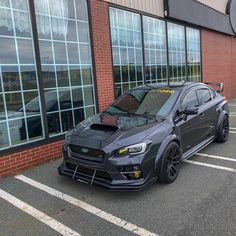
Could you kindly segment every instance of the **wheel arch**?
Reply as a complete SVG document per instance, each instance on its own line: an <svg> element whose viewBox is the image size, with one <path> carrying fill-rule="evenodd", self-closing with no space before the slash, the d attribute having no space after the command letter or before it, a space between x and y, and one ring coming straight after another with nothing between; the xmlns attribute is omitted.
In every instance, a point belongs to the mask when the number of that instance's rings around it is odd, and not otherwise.
<svg viewBox="0 0 236 236"><path fill-rule="evenodd" d="M173 142L177 143L180 149L181 154L182 154L181 143L181 141L179 137L175 134L170 134L172 135L167 136L162 142L158 150L155 161L155 172L156 172L159 166L160 161L163 154L168 145Z"/></svg>
<svg viewBox="0 0 236 236"><path fill-rule="evenodd" d="M222 121L225 115L226 116L229 118L229 114L225 111L223 110L220 114L217 124L216 131L217 132Z"/></svg>

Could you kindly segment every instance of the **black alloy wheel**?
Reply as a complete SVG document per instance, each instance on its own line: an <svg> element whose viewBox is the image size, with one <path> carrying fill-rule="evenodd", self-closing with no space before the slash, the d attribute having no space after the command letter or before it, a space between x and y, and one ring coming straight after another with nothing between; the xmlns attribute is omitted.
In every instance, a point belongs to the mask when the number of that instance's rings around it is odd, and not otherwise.
<svg viewBox="0 0 236 236"><path fill-rule="evenodd" d="M158 173L158 181L162 183L172 183L177 177L179 173L181 161L181 152L179 147L177 143L173 142L169 144L164 152L160 165L160 167Z"/></svg>

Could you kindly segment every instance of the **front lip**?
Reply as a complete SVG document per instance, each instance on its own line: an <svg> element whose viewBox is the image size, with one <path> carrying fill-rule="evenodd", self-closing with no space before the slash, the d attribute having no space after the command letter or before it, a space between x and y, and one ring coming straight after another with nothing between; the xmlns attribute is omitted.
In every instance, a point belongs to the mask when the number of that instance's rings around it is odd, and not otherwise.
<svg viewBox="0 0 236 236"><path fill-rule="evenodd" d="M67 168L62 164L62 165L58 167L58 171L59 175L62 175L73 179L86 184L94 185L103 187L110 190L141 190L147 187L157 181L157 180L156 176L148 180L143 179L139 181L121 181L116 183L112 183L101 178L95 177L92 182L91 180L92 180L90 175L87 175L83 173L78 173L74 174L74 172Z"/></svg>
<svg viewBox="0 0 236 236"><path fill-rule="evenodd" d="M89 160L86 161L79 158L78 159L71 157L68 151L63 149L63 157L64 159L62 163L58 168L58 174L63 175L87 184L102 186L102 187L113 190L140 190L146 187L157 180L151 168L153 165L153 159L145 160L145 153L140 155L135 158L130 158L126 157L122 158L106 158L101 162L96 162ZM129 166L131 165L140 165L142 172L142 178L129 180L124 178L119 171L119 167L125 166Z"/></svg>

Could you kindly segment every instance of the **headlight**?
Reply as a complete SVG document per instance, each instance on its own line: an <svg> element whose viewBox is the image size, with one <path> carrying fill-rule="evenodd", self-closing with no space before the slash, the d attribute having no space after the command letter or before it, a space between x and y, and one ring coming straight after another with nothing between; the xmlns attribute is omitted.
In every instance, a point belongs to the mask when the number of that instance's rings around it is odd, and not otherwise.
<svg viewBox="0 0 236 236"><path fill-rule="evenodd" d="M129 146L125 147L122 148L117 150L116 153L116 154L120 156L123 155L132 155L141 154L145 152L147 149L149 145L150 147L151 141L146 141L148 142L145 142Z"/></svg>

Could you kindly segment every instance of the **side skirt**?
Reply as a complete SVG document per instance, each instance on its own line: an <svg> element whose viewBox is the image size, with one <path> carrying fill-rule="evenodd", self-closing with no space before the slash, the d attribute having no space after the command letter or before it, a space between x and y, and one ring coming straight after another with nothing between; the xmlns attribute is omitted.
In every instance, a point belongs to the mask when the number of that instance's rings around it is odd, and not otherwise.
<svg viewBox="0 0 236 236"><path fill-rule="evenodd" d="M214 141L215 137L216 136L213 136L209 138L195 146L189 150L187 152L183 153L182 160L188 159L189 158L204 148Z"/></svg>

